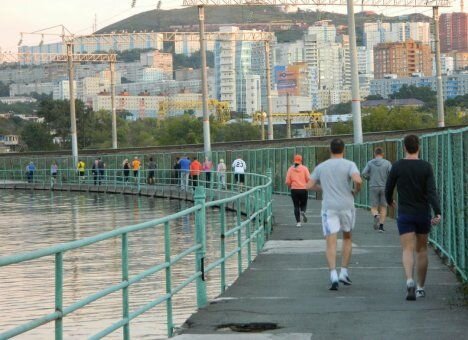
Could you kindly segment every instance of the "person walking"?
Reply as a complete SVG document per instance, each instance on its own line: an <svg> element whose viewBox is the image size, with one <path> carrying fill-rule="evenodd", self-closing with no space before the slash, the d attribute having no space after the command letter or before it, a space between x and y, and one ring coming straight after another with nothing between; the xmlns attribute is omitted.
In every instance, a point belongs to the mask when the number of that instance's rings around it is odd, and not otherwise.
<svg viewBox="0 0 468 340"><path fill-rule="evenodd" d="M224 159L220 159L220 160L217 166L218 181L220 188L225 190L227 189L226 180L226 170L227 170L225 162L224 164Z"/></svg>
<svg viewBox="0 0 468 340"><path fill-rule="evenodd" d="M344 142L338 138L332 140L330 146L331 158L315 167L307 184L307 188L313 190L323 190L323 196L321 212L323 233L326 239L326 256L330 273L330 277L331 285L330 290L338 290L339 282L341 282L345 285L351 285L352 283L349 277L348 268L352 251L352 231L355 225L355 218L354 195L360 191L362 182L359 170L354 162L344 159ZM337 234L341 231L343 236L341 269L338 277L336 269L336 258ZM354 183L354 189L351 187Z"/></svg>
<svg viewBox="0 0 468 340"><path fill-rule="evenodd" d="M128 159L125 159L122 164L123 165L124 183L128 183L130 171L130 165Z"/></svg>
<svg viewBox="0 0 468 340"><path fill-rule="evenodd" d="M385 194L386 200L389 205L394 206L393 193L396 185L398 196L398 212L397 223L402 251L402 260L406 278L406 300L412 301L425 296L425 283L428 265L427 245L429 233L432 225L437 225L441 219L441 210L434 179L433 170L431 164L419 158L419 138L415 135L408 135L404 139L405 158L394 162L386 183ZM415 261L416 262L417 288L413 277ZM431 207L435 216L431 218Z"/></svg>
<svg viewBox="0 0 468 340"><path fill-rule="evenodd" d="M180 182L181 190L184 191L188 190L189 179L190 169L190 161L186 155L179 160L180 170Z"/></svg>
<svg viewBox="0 0 468 340"><path fill-rule="evenodd" d="M33 162L31 161L26 167L26 171L27 179L28 183L33 183L34 179L34 173L36 170L36 168Z"/></svg>
<svg viewBox="0 0 468 340"><path fill-rule="evenodd" d="M244 183L245 181L245 171L247 168L245 161L242 159L241 155L238 155L237 160L236 158L232 164L232 166L234 173L235 181L238 186L240 192L242 192Z"/></svg>
<svg viewBox="0 0 468 340"><path fill-rule="evenodd" d="M179 162L180 158L178 157L177 156L174 164L173 167L173 184L177 184L179 183L180 171L180 164Z"/></svg>
<svg viewBox="0 0 468 340"><path fill-rule="evenodd" d="M82 182L85 178L85 169L86 165L84 161L80 159L77 165L78 174L79 178L79 182Z"/></svg>
<svg viewBox="0 0 468 340"><path fill-rule="evenodd" d="M213 166L213 162L208 158L210 157L205 157L205 160L202 167L205 174L205 181L206 179L205 185L206 187L210 187L211 181L211 173Z"/></svg>
<svg viewBox="0 0 468 340"><path fill-rule="evenodd" d="M190 165L190 175L192 179L192 186L194 187L198 186L199 177L201 172L203 168L201 163L197 160L197 157L194 157L194 158Z"/></svg>
<svg viewBox="0 0 468 340"><path fill-rule="evenodd" d="M131 164L133 171L133 175L135 179L137 179L139 174L140 166L141 168L141 163L137 156L135 156L134 159Z"/></svg>
<svg viewBox="0 0 468 340"><path fill-rule="evenodd" d="M385 185L391 168L391 164L388 160L384 159L384 153L382 147L377 147L374 151L374 159L370 160L365 167L362 173L362 177L369 180L369 195L371 207L371 213L373 217L373 226L375 230L379 229L379 232L385 232L384 225L387 214L387 203L385 197Z"/></svg>
<svg viewBox="0 0 468 340"><path fill-rule="evenodd" d="M307 185L310 175L308 168L302 164L302 155L294 155L293 165L288 169L285 182L288 187L291 191L291 197L293 202L294 208L294 214L296 221L296 227L301 227L303 223L307 222L306 210L307 206L308 196Z"/></svg>
<svg viewBox="0 0 468 340"><path fill-rule="evenodd" d="M154 185L155 183L155 176L156 164L152 157L150 157L149 160L148 166L148 170L147 183L151 185Z"/></svg>
<svg viewBox="0 0 468 340"><path fill-rule="evenodd" d="M54 161L52 164L50 169L51 175L52 184L54 184L56 182L58 171L58 166L56 162Z"/></svg>
<svg viewBox="0 0 468 340"><path fill-rule="evenodd" d="M99 158L96 158L94 162L93 161L92 169L93 179L94 181L94 185L97 185L98 181L99 173L99 165L98 167L99 162ZM100 185L100 180L99 183Z"/></svg>
<svg viewBox="0 0 468 340"><path fill-rule="evenodd" d="M104 180L105 168L106 165L105 164L99 156L98 160L98 164L97 165L98 169L99 185L102 183L100 182Z"/></svg>

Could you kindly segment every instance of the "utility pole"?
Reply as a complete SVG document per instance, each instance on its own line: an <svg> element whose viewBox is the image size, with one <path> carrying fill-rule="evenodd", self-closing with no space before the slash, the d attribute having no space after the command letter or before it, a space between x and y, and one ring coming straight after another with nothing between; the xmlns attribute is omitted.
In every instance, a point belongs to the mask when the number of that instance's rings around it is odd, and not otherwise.
<svg viewBox="0 0 468 340"><path fill-rule="evenodd" d="M348 27L350 50L351 72L351 78L352 82L351 86L352 94L352 104L353 126L354 143L359 144L363 143L360 97L359 86L358 66L357 57L356 36L355 29L354 6L353 0L347 0L347 7Z"/></svg>
<svg viewBox="0 0 468 340"><path fill-rule="evenodd" d="M267 104L268 126L268 140L273 140L274 138L273 131L273 127L272 104L271 83L271 79L270 56L270 41L266 40L268 41L265 41L265 52L266 74L266 80L267 100Z"/></svg>
<svg viewBox="0 0 468 340"><path fill-rule="evenodd" d="M291 125L290 108L290 96L289 91L286 96L286 100L287 100L286 104L287 114L287 138L290 139L291 139Z"/></svg>
<svg viewBox="0 0 468 340"><path fill-rule="evenodd" d="M199 4L198 8L199 18L200 50L202 67L201 71L202 79L202 97L203 119L204 150L205 156L211 158L211 148L210 131L210 127L208 105L208 95L207 72L206 47L205 30L205 19L204 6Z"/></svg>
<svg viewBox="0 0 468 340"><path fill-rule="evenodd" d="M71 42L67 42L66 46L67 48L67 56L69 79L69 86L70 108L71 132L72 151L72 155L74 164L74 167L76 167L78 162L78 151L77 136L76 117L75 106L74 83L74 76L73 53L73 45Z"/></svg>
<svg viewBox="0 0 468 340"><path fill-rule="evenodd" d="M435 50L436 77L437 83L437 103L438 123L438 127L441 128L445 127L444 110L443 85L442 81L441 66L440 44L439 27L439 14L438 7L433 7L434 34Z"/></svg>
<svg viewBox="0 0 468 340"><path fill-rule="evenodd" d="M117 120L116 115L115 94L115 62L111 61L110 64L111 87L111 99L112 121L112 146L113 150L118 148L117 141Z"/></svg>

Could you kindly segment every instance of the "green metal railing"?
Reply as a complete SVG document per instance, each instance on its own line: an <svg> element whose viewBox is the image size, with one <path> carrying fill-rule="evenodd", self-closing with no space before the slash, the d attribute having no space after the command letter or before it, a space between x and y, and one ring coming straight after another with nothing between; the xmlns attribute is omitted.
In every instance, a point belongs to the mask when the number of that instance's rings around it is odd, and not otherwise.
<svg viewBox="0 0 468 340"><path fill-rule="evenodd" d="M192 282L196 282L196 298L198 308L203 307L207 302L205 275L212 270L219 267L220 271L221 293L226 289L226 261L234 256L238 257L238 275L252 262L251 245L255 242L257 253L261 250L267 237L271 233L272 221L272 188L271 173L265 175L246 174L246 183L243 187L244 191L239 193L236 185L232 182L231 191L224 191L227 197L210 201L206 199L206 192L220 191L211 189L213 182L205 183L208 189L198 186L194 188L194 203L193 207L159 219L125 227L83 239L21 254L16 254L0 258L0 268L30 261L48 256L55 256L55 312L49 314L0 333L0 339L6 339L29 331L49 322L55 321L55 339L63 339L63 325L65 317L71 313L113 293L121 291L122 297L122 318L89 339L99 339L123 327L123 339L130 339L130 326L132 320L162 303L166 303L167 319L167 335L172 337L174 329L172 298ZM121 281L67 306L63 305L64 275L63 261L67 252L114 238L121 238ZM164 261L133 276L129 276L129 235L134 232L150 228L162 228L164 232ZM75 186L94 186L94 179L84 179L75 175L73 171L63 171L62 175L67 174L71 177L58 176L53 180L47 170L37 170L32 179L31 183L27 183L27 174L15 171L2 171L0 181L4 184L23 184L37 188L46 188L48 184L55 188L63 188ZM129 310L129 286L160 272L165 272L165 293L134 311ZM195 225L194 245L177 254L172 254L170 238L171 234L170 222L188 215L194 215ZM219 233L220 255L216 261L205 264L206 238L206 226L205 219L206 209L215 208L219 215L220 227ZM172 276L171 269L178 262L193 254L195 255L195 270L186 277L184 281L174 287L171 280ZM130 185L138 187L147 186L138 175L134 183L127 184L124 177L120 176L119 170L107 170L101 184L124 187ZM230 204L238 211L235 225L231 226L227 223L226 214ZM167 171L161 170L155 185L174 186L172 177L162 177ZM237 245L235 249L226 254L226 239L231 236L237 236ZM241 258L245 248L248 255L246 261Z"/></svg>

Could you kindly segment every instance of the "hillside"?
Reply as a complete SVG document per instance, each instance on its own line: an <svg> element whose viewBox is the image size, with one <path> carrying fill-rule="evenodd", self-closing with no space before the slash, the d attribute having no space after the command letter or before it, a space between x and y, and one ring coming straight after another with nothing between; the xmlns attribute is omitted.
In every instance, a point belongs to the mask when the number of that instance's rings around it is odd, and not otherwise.
<svg viewBox="0 0 468 340"><path fill-rule="evenodd" d="M319 20L324 20L328 19L333 21L335 25L347 25L347 19L346 15L337 13L317 11L300 11L288 14L281 11L277 7L263 6L257 6L248 8L236 6L226 6L222 7L210 7L206 8L206 24L213 24L259 23L266 23L282 21L290 21L293 23L303 22L310 25ZM108 26L98 31L97 33L106 33L120 31L172 31L171 26L182 25L197 25L198 21L197 8L181 8L183 9L161 10L153 10L138 14ZM356 13L356 21L358 36L364 22L373 22L380 20L387 22L414 21L429 21L430 18L421 14L413 14L403 17L387 17L383 15L378 15L372 12Z"/></svg>

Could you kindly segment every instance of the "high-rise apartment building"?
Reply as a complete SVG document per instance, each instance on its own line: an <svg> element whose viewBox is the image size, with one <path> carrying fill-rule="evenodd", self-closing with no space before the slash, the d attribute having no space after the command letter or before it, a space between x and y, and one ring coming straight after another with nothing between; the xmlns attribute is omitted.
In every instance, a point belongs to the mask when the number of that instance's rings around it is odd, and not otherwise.
<svg viewBox="0 0 468 340"><path fill-rule="evenodd" d="M246 92L251 80L250 76L255 75L260 76L261 86L260 94L262 98L261 102L263 107L266 107L266 83L264 75L265 71L265 51L263 42L259 41L246 41L242 40L242 34L238 34L229 39L217 40L215 43L215 93L218 100L229 102L231 110L244 113L247 111L246 101L247 97ZM220 32L236 32L240 33L249 31L243 31L236 27L230 26L220 28ZM273 63L274 58L271 58Z"/></svg>
<svg viewBox="0 0 468 340"><path fill-rule="evenodd" d="M374 47L374 78L379 79L384 78L385 75L390 74L395 74L399 77L410 77L412 74L417 73L427 76L432 76L432 58L430 46L426 44L410 40L403 42L378 44L378 45Z"/></svg>
<svg viewBox="0 0 468 340"><path fill-rule="evenodd" d="M441 47L441 51L444 52L457 51L468 52L468 13L445 13L440 16L440 29L439 34Z"/></svg>

